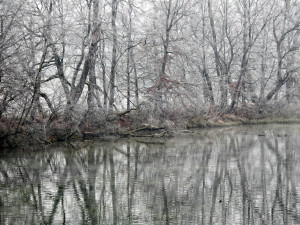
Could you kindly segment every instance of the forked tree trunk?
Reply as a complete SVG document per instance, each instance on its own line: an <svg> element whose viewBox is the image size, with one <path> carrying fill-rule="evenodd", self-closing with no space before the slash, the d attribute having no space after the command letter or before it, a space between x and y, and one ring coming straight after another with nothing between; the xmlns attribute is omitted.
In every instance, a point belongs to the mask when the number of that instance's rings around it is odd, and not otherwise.
<svg viewBox="0 0 300 225"><path fill-rule="evenodd" d="M249 26L249 10L248 5L246 0L243 0L243 49L242 62L241 60L240 72L236 86L234 90L232 101L227 111L227 112L231 113L233 110L240 97L241 93L241 88L243 93L242 99L244 105L246 101L245 97L246 89L246 87L245 81L246 77L248 68L248 61L250 49L253 43L251 44L249 39L249 35L251 31L250 27Z"/></svg>
<svg viewBox="0 0 300 225"><path fill-rule="evenodd" d="M64 121L72 121L73 119L75 109L78 102L81 96L86 83L87 78L91 71L91 68L94 66L93 63L97 49L97 45L99 37L100 29L100 22L97 23L94 23L92 27L91 38L87 55L83 61L83 54L81 59L78 63L74 75L73 80L75 80L80 69L82 62L83 62L83 66L80 78L77 85L73 84L74 83L70 84L64 76L63 63L62 59L59 57L57 52L55 48L53 50L55 61L58 72L59 77L67 97L67 103L65 108L64 117ZM95 88L95 78L93 73L91 80L93 88L91 89ZM98 8L97 1L94 7Z"/></svg>
<svg viewBox="0 0 300 225"><path fill-rule="evenodd" d="M226 92L225 88L224 71L223 66L221 61L220 56L218 52L217 43L217 38L216 34L214 18L212 10L211 0L206 1L208 5L208 9L210 24L212 35L212 46L214 55L214 59L215 63L216 71L218 77L220 94L220 99L219 106L221 111L223 111L227 104Z"/></svg>

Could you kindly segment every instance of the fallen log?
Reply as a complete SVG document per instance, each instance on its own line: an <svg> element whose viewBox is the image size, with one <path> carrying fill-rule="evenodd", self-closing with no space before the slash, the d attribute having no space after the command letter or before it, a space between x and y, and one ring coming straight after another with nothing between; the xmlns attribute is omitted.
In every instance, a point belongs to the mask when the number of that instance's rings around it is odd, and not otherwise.
<svg viewBox="0 0 300 225"><path fill-rule="evenodd" d="M128 134L133 137L161 137L165 135L166 131L164 127L156 127L152 125L146 124L145 125L136 129L128 131Z"/></svg>
<svg viewBox="0 0 300 225"><path fill-rule="evenodd" d="M136 111L138 109L133 108L128 110L127 110L123 112L116 113L116 116L119 118L128 114L132 111Z"/></svg>

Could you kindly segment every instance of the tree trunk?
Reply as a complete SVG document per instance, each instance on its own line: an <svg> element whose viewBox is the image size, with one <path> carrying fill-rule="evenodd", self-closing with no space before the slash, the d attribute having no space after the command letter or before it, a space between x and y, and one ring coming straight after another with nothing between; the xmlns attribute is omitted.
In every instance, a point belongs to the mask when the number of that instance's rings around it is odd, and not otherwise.
<svg viewBox="0 0 300 225"><path fill-rule="evenodd" d="M249 22L247 21L251 18L248 18L249 14L249 9L246 0L243 0L243 11L244 9L243 16L243 52L241 64L240 72L236 86L234 90L232 101L227 111L230 113L233 111L234 107L238 101L239 98L241 94L241 88L242 90L242 100L244 105L246 104L245 93L247 92L246 88L245 79L246 74L247 76L249 54L251 46L250 42L249 37L251 30L249 26Z"/></svg>
<svg viewBox="0 0 300 225"><path fill-rule="evenodd" d="M96 92L97 88L95 69L96 65L96 55L98 47L98 43L100 35L100 29L96 29L100 24L98 12L99 12L99 0L94 0L93 3L93 25L94 29L92 35L92 45L94 46L91 50L90 68L89 73L89 79L88 94L88 98L87 100L89 113L91 118L93 118L97 109L97 101L99 97Z"/></svg>
<svg viewBox="0 0 300 225"><path fill-rule="evenodd" d="M35 78L33 90L33 95L31 104L28 110L28 114L31 109L30 116L31 120L33 121L36 117L36 113L40 105L41 81L42 76L42 72L48 51L48 47L49 43L48 37L51 36L51 29L52 25L51 20L53 5L52 1L50 1L49 6L49 8L47 12L47 18L45 26L43 31L44 41L43 52L39 63L39 67Z"/></svg>
<svg viewBox="0 0 300 225"><path fill-rule="evenodd" d="M282 79L277 80L276 86L268 92L268 93L265 98L266 102L272 99L273 96L276 95L283 85L285 84L289 77L287 76Z"/></svg>
<svg viewBox="0 0 300 225"><path fill-rule="evenodd" d="M134 75L134 80L135 90L134 88L135 92L135 99L136 107L139 108L139 91L138 76L137 70L133 54L133 52L131 52L131 60L133 65Z"/></svg>
<svg viewBox="0 0 300 225"><path fill-rule="evenodd" d="M212 35L212 46L214 54L214 58L215 62L217 77L218 75L220 94L220 99L219 106L221 111L223 111L227 104L227 101L225 91L224 75L223 66L221 62L220 57L218 52L217 43L217 38L215 28L215 24L212 10L211 1L212 0L209 0L207 1L208 5L208 10L210 23Z"/></svg>
<svg viewBox="0 0 300 225"><path fill-rule="evenodd" d="M118 4L117 0L113 0L112 3L112 17L111 22L112 30L112 37L113 41L112 46L112 55L111 68L110 81L109 85L110 87L109 106L109 110L112 111L113 111L114 102L115 100L115 80L117 65L117 29L116 24L117 12Z"/></svg>
<svg viewBox="0 0 300 225"><path fill-rule="evenodd" d="M130 88L131 68L130 69L131 64L132 46L132 37L131 39L132 31L132 6L130 2L129 4L129 24L128 33L127 54L126 71L127 77L127 110L130 110L130 97L131 93Z"/></svg>
<svg viewBox="0 0 300 225"><path fill-rule="evenodd" d="M155 110L158 114L162 114L163 110L163 98L162 87L163 77L166 76L166 69L168 57L169 52L168 51L170 40L170 33L173 25L171 20L170 22L171 10L172 4L172 0L169 0L168 3L167 13L166 17L165 26L165 36L163 39L163 54L162 65L161 70L158 77L157 87L157 91L155 95Z"/></svg>
<svg viewBox="0 0 300 225"><path fill-rule="evenodd" d="M40 97L41 89L40 91L41 85L41 78L42 74L41 73L46 59L47 51L47 42L45 39L43 54L40 61L39 67L35 80L33 94L32 101L29 110L31 110L30 117L30 119L33 121L35 119L36 115L36 113L40 104Z"/></svg>
<svg viewBox="0 0 300 225"><path fill-rule="evenodd" d="M263 99L264 99L265 95L265 91L266 75L266 58L267 50L268 38L268 34L267 30L264 31L263 44L262 48L261 69L260 87L259 99L258 100L258 104L261 104Z"/></svg>
<svg viewBox="0 0 300 225"><path fill-rule="evenodd" d="M213 89L211 80L207 70L206 63L206 48L203 47L202 50L202 60L203 68L201 69L199 65L198 67L199 71L201 74L203 79L204 87L204 93L205 101L209 100L210 106L214 106L215 105L215 101L213 93ZM206 40L205 36L206 36L205 32L206 32L205 13L204 9L205 7L203 2L203 9L202 14L203 12L202 23L202 42L204 47L206 44Z"/></svg>
<svg viewBox="0 0 300 225"><path fill-rule="evenodd" d="M95 55L97 50L97 45L99 37L100 26L100 22L93 24L92 32L91 37L91 43L90 41L88 52L83 64L82 72L77 85L73 84L73 85L68 82L64 75L63 68L63 64L62 60L58 55L54 47L53 49L55 60L56 65L58 72L59 77L63 87L64 87L65 93L67 93L67 104L65 108L64 117L64 121L69 121L73 120L73 117L77 102L78 102L82 94L87 78L90 73L91 69L93 66L93 60L95 59ZM74 73L74 76L77 76L77 74L80 69L81 63L81 59L78 64ZM95 74L92 74L91 83L92 81L92 89L95 88ZM93 6L97 8L99 3L95 2L96 6Z"/></svg>
<svg viewBox="0 0 300 225"><path fill-rule="evenodd" d="M131 76L130 67L130 58L129 53L130 55L129 51L127 54L127 58L126 73L127 90L127 94L126 98L127 104L127 110L130 110L130 93L131 95L130 88L130 74Z"/></svg>
<svg viewBox="0 0 300 225"><path fill-rule="evenodd" d="M103 105L105 109L107 109L108 99L107 85L106 80L106 67L105 50L105 41L104 32L105 31L101 30L102 40L100 47L101 45L101 54L100 58L102 71L102 78L103 96Z"/></svg>

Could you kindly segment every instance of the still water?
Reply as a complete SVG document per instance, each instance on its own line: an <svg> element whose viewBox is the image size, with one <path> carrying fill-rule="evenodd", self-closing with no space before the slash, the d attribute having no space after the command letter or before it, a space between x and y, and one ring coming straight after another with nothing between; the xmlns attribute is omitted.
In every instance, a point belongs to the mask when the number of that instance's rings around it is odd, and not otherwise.
<svg viewBox="0 0 300 225"><path fill-rule="evenodd" d="M187 134L164 140L122 140L111 143L107 142L88 142L76 144L72 147L52 147L46 151L8 154L2 155L0 159L0 224L113 224L189 224L193 225L202 224L265 224L269 225L284 224L300 224L300 124L296 125L270 125L204 130L194 134Z"/></svg>

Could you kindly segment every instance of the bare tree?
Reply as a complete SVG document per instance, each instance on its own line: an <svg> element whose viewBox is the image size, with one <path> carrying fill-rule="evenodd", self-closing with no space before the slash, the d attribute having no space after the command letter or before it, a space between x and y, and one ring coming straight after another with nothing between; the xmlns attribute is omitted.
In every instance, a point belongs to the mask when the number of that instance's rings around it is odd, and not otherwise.
<svg viewBox="0 0 300 225"><path fill-rule="evenodd" d="M98 4L96 1L93 5L94 9L94 15L95 20L91 27L90 21L88 24L86 37L82 41L82 46L81 55L79 61L78 61L73 74L72 82L70 83L67 79L64 72L64 63L63 59L64 55L59 55L57 47L54 45L52 45L52 53L55 60L55 64L57 69L57 74L53 78L58 77L60 81L67 99L67 102L65 110L65 120L72 120L74 111L77 103L81 97L86 81L91 69L94 65L92 60L95 60L95 56L97 49L97 45L99 38L100 23L98 19ZM92 88L92 92L94 92L95 84L95 76L92 71L90 88ZM86 56L85 54L85 41L90 35L90 42L88 45L88 51ZM87 6L90 11L92 1L87 1ZM78 78L78 74L82 68L81 76ZM96 98L94 93L93 93L93 97L90 97L90 100ZM78 79L77 84L74 82Z"/></svg>
<svg viewBox="0 0 300 225"><path fill-rule="evenodd" d="M254 4L247 0L242 0L242 22L243 26L242 45L242 53L240 65L240 71L238 76L237 81L233 95L232 101L227 111L231 113L234 107L242 93L242 100L245 106L247 96L246 92L249 91L253 93L253 88L251 82L251 77L248 71L249 67L249 60L251 53L251 51L258 38L269 22L271 17L271 13L273 9L273 4L265 13L264 9L268 1L264 1L259 4ZM255 22L259 19L263 19L261 23ZM251 10L253 4L255 8ZM255 13L252 14L250 13L254 10Z"/></svg>
<svg viewBox="0 0 300 225"><path fill-rule="evenodd" d="M155 108L158 114L161 114L163 111L163 101L164 103L163 96L164 95L163 90L164 83L166 79L170 75L167 71L167 68L170 64L172 58L171 54L172 52L171 48L172 40L172 32L174 28L178 26L180 21L185 17L188 9L189 9L189 5L187 1L183 0L170 0L164 1L159 2L159 6L155 6L161 8L165 21L161 22L162 28L162 32L160 37L162 41L162 58L158 60L161 65L159 72L158 77L155 84L156 88L154 99L155 103Z"/></svg>
<svg viewBox="0 0 300 225"><path fill-rule="evenodd" d="M113 42L112 45L112 50L111 69L109 85L109 89L110 93L109 98L109 110L112 111L113 109L115 98L115 80L117 68L117 28L116 23L118 8L118 4L119 4L118 0L112 0L111 7L111 20L112 34L112 38Z"/></svg>
<svg viewBox="0 0 300 225"><path fill-rule="evenodd" d="M88 96L87 102L88 104L88 108L90 116L92 119L94 117L98 107L101 108L100 100L100 96L98 95L98 91L96 77L96 59L100 35L100 27L99 6L99 0L94 0L89 4L93 3L93 18L92 25L94 28L92 35L91 45L95 45L91 50L91 62L89 74Z"/></svg>
<svg viewBox="0 0 300 225"><path fill-rule="evenodd" d="M212 36L212 47L214 54L214 56L216 71L219 81L220 97L220 101L219 106L222 111L227 104L225 84L224 70L219 53L219 51L217 45L217 38L215 26L215 21L212 9L212 5L211 0L207 0L208 10L209 17L211 30Z"/></svg>
<svg viewBox="0 0 300 225"><path fill-rule="evenodd" d="M283 69L283 61L288 55L291 51L292 52L299 47L297 46L291 46L284 51L283 48L284 41L288 38L289 35L296 35L296 38L298 38L298 30L300 26L300 21L297 21L286 28L278 34L276 28L279 24L278 20L280 16L281 15L279 15L274 18L273 23L273 30L274 40L276 44L277 62L277 78L276 82L274 86L267 94L265 98L265 102L271 100L274 95L276 95L281 88L291 77L293 70L287 68L284 72Z"/></svg>
<svg viewBox="0 0 300 225"><path fill-rule="evenodd" d="M21 41L21 37L15 33L15 29L19 28L18 23L22 14L22 10L21 12L23 2L12 2L4 0L0 2L0 67L0 120L3 114L7 111L9 105L12 101L17 100L17 97L20 96L20 92L17 91L17 85L16 85L12 85L12 81L15 79L16 84L19 80L22 84L22 79L18 79L17 68L13 65L20 52Z"/></svg>

